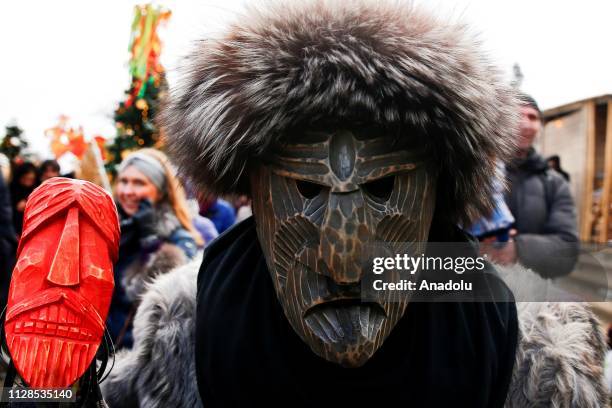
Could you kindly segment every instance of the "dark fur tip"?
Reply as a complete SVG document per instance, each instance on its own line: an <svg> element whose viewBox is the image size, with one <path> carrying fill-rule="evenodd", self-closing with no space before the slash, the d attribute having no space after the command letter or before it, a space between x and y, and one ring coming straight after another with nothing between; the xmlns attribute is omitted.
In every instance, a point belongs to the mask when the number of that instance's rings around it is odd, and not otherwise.
<svg viewBox="0 0 612 408"><path fill-rule="evenodd" d="M465 223L489 211L496 161L505 159L512 150L517 122L517 97L481 50L477 41L463 25L443 22L413 5L400 1L379 2L310 0L249 11L217 38L200 41L185 61L181 81L171 92L161 115L168 150L180 171L203 190L220 194L248 190L247 172L269 145L297 123L310 123L329 118L348 121L356 115L375 124L424 130L439 165L438 211L450 220Z"/></svg>

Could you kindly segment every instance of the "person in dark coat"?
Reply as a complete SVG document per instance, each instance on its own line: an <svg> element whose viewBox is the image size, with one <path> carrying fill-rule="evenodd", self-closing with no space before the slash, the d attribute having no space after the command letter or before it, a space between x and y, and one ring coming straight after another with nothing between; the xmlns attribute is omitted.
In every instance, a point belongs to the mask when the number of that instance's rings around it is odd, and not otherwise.
<svg viewBox="0 0 612 408"><path fill-rule="evenodd" d="M17 237L13 225L11 202L9 190L4 182L4 178L0 176L0 310L3 310L6 305L11 274L15 259L15 253L17 246Z"/></svg>
<svg viewBox="0 0 612 408"><path fill-rule="evenodd" d="M23 218L26 202L29 195L38 185L37 172L36 166L28 161L15 167L10 185L10 190L13 215L13 225L17 234L21 234L23 223Z"/></svg>
<svg viewBox="0 0 612 408"><path fill-rule="evenodd" d="M547 161L549 168L550 168L556 171L563 176L564 179L568 182L570 181L570 177L569 173L562 169L560 162L561 160L559 155L553 155L548 158Z"/></svg>
<svg viewBox="0 0 612 408"><path fill-rule="evenodd" d="M549 168L546 161L533 147L533 143L541 128L541 113L535 100L527 95L521 95L521 121L518 139L518 148L515 158L506 167L509 188L505 196L506 202L515 219L513 240L502 248L498 249L491 248L487 250L493 261L503 264L510 264L517 261L539 273L543 277L552 278L568 274L572 271L577 259L579 245L577 231L576 208L567 182L562 175Z"/></svg>
<svg viewBox="0 0 612 408"><path fill-rule="evenodd" d="M46 160L42 163L39 168L39 178L42 183L49 178L56 177L60 176L60 167L59 163L55 160L49 159L51 160Z"/></svg>
<svg viewBox="0 0 612 408"><path fill-rule="evenodd" d="M230 203L214 195L213 195L201 200L200 206L200 215L201 215L211 220L219 234L221 234L235 223L236 219L236 212Z"/></svg>

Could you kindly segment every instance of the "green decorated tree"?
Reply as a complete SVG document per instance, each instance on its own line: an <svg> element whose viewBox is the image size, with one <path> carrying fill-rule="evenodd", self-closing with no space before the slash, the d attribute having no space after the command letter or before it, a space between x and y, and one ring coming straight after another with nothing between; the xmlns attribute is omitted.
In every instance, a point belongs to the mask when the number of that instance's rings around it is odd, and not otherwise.
<svg viewBox="0 0 612 408"><path fill-rule="evenodd" d="M107 146L108 158L106 167L114 175L116 167L129 152L145 147L159 146L159 132L154 123L154 119L159 107L160 100L166 88L164 70L159 61L161 45L157 32L158 25L169 18L170 12L162 8L149 4L144 6L136 6L130 45L131 58L130 63L131 84L129 89L125 92L127 98L120 103L114 113L114 118L117 131L115 139Z"/></svg>
<svg viewBox="0 0 612 408"><path fill-rule="evenodd" d="M28 145L27 141L22 137L24 131L15 124L4 127L6 128L5 135L0 146L0 153L4 154L11 160L20 155L23 149L25 149Z"/></svg>
<svg viewBox="0 0 612 408"><path fill-rule="evenodd" d="M142 97L138 99L133 103L128 103L128 101L121 102L114 113L114 118L117 131L116 137L111 144L107 146L108 156L107 167L112 173L116 165L120 163L125 154L131 151L144 147L148 147L157 145L159 141L159 132L153 120L158 109L160 95L165 85L162 76L162 80L156 82L152 81L148 86ZM127 93L129 96L133 90L133 86Z"/></svg>

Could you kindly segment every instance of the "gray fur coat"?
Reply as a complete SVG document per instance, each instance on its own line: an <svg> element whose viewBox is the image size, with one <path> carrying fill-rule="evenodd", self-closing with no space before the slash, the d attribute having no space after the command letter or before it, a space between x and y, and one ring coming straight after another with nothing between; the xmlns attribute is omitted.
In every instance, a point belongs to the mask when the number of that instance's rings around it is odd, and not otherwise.
<svg viewBox="0 0 612 408"><path fill-rule="evenodd" d="M194 343L197 275L201 258L158 278L150 287L135 317L134 328L134 349L117 353L116 363L109 377L102 385L103 394L110 407L202 407L198 394L195 374ZM549 407L558 408L593 408L606 406L607 392L603 378L605 343L596 318L586 303L566 302L518 302L517 306L519 314L520 339L513 376L506 403L507 408ZM499 268L502 277L514 291L521 292L526 288L537 291L537 282L546 286L545 281L530 271L517 266L510 268Z"/></svg>
<svg viewBox="0 0 612 408"><path fill-rule="evenodd" d="M110 407L201 407L197 389L194 356L194 343L196 295L196 283L201 257L199 256L190 263L158 277L148 288L135 315L133 332L134 344L132 349L119 351L115 358L115 365L107 378L101 385L104 397Z"/></svg>
<svg viewBox="0 0 612 408"><path fill-rule="evenodd" d="M172 210L168 205L164 205L155 212L155 233L163 240L163 244L142 263L140 259L136 259L132 264L128 265L120 283L125 290L127 298L133 302L138 301L145 290L145 286L152 281L156 277L188 262L189 258L188 254L195 253L195 244L188 233L184 229ZM191 245L187 249L185 245Z"/></svg>

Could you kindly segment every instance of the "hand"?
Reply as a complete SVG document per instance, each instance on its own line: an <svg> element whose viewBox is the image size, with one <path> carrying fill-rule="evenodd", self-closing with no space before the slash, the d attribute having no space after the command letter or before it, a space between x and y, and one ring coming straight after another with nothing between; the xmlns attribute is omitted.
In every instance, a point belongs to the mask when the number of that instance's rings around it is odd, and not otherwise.
<svg viewBox="0 0 612 408"><path fill-rule="evenodd" d="M151 202L147 198L140 201L138 210L132 217L136 228L141 238L146 238L156 235L155 226L155 211L153 206Z"/></svg>
<svg viewBox="0 0 612 408"><path fill-rule="evenodd" d="M24 212L26 205L26 201L25 199L21 199L16 205L16 210L19 212Z"/></svg>

